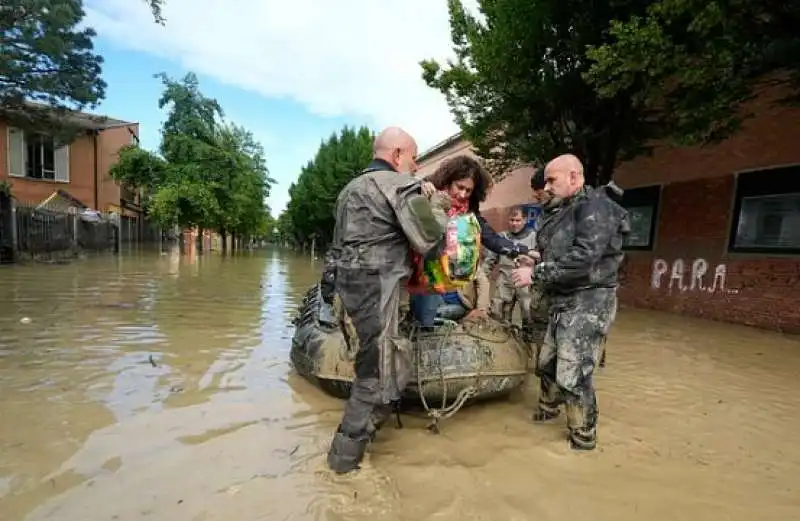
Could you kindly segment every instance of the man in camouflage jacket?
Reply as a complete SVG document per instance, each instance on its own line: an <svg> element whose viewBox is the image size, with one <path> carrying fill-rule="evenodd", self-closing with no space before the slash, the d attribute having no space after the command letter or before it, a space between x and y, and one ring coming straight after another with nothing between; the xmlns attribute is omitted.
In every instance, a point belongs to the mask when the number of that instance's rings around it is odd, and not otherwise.
<svg viewBox="0 0 800 521"><path fill-rule="evenodd" d="M583 166L574 155L564 155L552 160L545 169L546 189L553 198L548 206L552 208L537 231L537 248L542 260L534 267L529 265L518 268L513 275L516 284L523 287L534 283L542 289L549 305L549 323L537 365L537 372L541 379L541 392L537 409L532 418L537 422L543 422L558 417L562 403L566 409L570 443L573 449L591 450L595 448L598 412L593 377L600 348L616 315L616 292L619 266L623 258L622 247L624 236L630 229L626 210L609 198L606 190L595 190L584 185Z"/></svg>

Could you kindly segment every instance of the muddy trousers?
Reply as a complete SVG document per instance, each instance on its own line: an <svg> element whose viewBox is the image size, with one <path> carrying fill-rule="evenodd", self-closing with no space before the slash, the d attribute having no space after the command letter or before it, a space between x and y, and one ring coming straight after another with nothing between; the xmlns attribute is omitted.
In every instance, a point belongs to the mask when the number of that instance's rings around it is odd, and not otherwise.
<svg viewBox="0 0 800 521"><path fill-rule="evenodd" d="M401 392L410 379L410 350L406 340L400 337L398 332L399 298L399 284L387 285L381 280L379 271L364 268L356 270L337 270L337 290L343 306L351 320L358 337L359 345L355 361L355 377L342 419L333 438L327 459L329 467L337 473L345 473L357 469L364 456L368 444L391 414L392 406L398 402Z"/></svg>
<svg viewBox="0 0 800 521"><path fill-rule="evenodd" d="M538 408L534 415L534 421L544 421L557 417L560 413L560 406L565 405L570 442L573 448L588 450L595 448L598 410L593 380L593 375L601 345L614 318L616 308L615 289L592 289L569 297L553 298L550 303L550 319L537 364L537 374L540 378L541 386Z"/></svg>
<svg viewBox="0 0 800 521"><path fill-rule="evenodd" d="M497 319L511 322L514 308L518 302L520 306L521 317L523 324L530 322L531 318L532 299L529 288L515 288L509 277L498 277L498 281L495 289L495 296L492 300L490 306L490 313Z"/></svg>

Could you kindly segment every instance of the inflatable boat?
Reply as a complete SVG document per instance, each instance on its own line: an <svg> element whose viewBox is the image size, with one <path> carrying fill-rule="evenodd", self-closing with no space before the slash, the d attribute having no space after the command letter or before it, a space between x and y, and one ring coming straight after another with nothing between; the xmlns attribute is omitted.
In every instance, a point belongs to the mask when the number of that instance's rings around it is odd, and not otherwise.
<svg viewBox="0 0 800 521"><path fill-rule="evenodd" d="M528 372L530 350L516 327L489 320L484 323L459 323L437 319L436 327L424 331L406 320L401 326L401 331L410 337L413 353L412 380L406 388L404 398L421 402L433 420L432 427L435 431L439 420L450 417L464 405L474 401L507 395L522 385ZM294 322L296 327L290 353L292 363L298 374L319 385L327 393L345 400L349 395L350 385L353 380L355 351L350 348L333 306L322 300L319 285L314 285L305 295Z"/></svg>

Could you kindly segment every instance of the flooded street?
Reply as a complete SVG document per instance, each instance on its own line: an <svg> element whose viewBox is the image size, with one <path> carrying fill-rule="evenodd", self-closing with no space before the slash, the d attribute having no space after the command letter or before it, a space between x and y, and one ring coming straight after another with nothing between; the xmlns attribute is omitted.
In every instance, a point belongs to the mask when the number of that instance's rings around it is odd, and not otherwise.
<svg viewBox="0 0 800 521"><path fill-rule="evenodd" d="M360 472L342 478L329 473L324 454L344 405L293 374L288 361L295 308L322 265L275 249L226 258L214 254L198 257L146 253L90 259L67 265L3 267L0 273L0 518L4 521L170 520L175 521L337 520L559 521L582 518L603 521L645 520L783 521L800 519L800 377L800 339L747 328L642 311L622 310L608 342L608 366L597 375L600 415L598 451L573 454L564 438L564 420L543 427L529 422L533 397L524 392L510 400L469 407L444 424L440 437L425 431L423 417L407 417L402 431L386 426Z"/></svg>

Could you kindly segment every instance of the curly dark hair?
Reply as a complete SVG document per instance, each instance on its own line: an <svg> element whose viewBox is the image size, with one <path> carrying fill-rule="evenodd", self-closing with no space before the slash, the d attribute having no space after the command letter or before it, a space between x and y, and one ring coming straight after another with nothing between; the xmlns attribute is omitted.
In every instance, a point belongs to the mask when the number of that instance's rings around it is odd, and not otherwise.
<svg viewBox="0 0 800 521"><path fill-rule="evenodd" d="M492 178L477 160L467 155L459 155L442 162L433 174L425 180L430 182L439 190L447 190L452 183L464 179L471 178L474 183L474 188L469 201L469 207L470 211L477 213L481 202L486 199L488 190L492 184Z"/></svg>

